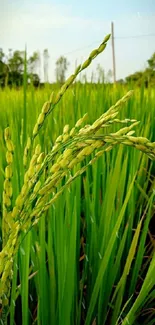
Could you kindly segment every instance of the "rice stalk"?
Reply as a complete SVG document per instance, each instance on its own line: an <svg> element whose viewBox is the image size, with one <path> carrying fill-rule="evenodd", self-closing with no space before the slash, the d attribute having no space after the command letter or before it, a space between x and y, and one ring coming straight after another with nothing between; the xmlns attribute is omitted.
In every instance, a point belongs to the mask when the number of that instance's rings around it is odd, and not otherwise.
<svg viewBox="0 0 155 325"><path fill-rule="evenodd" d="M33 143L34 138L37 136L39 131L42 127L47 117L53 110L65 93L68 88L72 85L79 73L80 73L89 66L94 59L100 54L103 52L111 35L109 34L108 34L98 48L92 51L89 56L87 60L82 64L77 67L72 75L66 80L64 84L60 89L58 93L56 94L53 92L51 93L49 101L45 102L43 106L40 114L35 125L33 130L32 141ZM30 149L30 142L31 144L30 140L29 142L26 146L24 152L23 163L24 161L24 166L26 166L28 153Z"/></svg>
<svg viewBox="0 0 155 325"><path fill-rule="evenodd" d="M74 74L68 79L57 94L52 93L50 100L45 103L34 127L32 137L29 137L24 151L23 163L25 168L24 182L19 194L16 199L13 209L11 208L12 186L11 188L12 166L12 156L14 148L10 138L9 128L5 130L5 137L7 149L6 159L8 165L5 171L5 178L3 196L3 229L2 227L4 241L2 250L0 253L0 297L5 314L6 310L9 305L11 282L13 275L13 264L15 255L19 249L21 232L27 234L30 228L34 226L44 214L58 198L65 189L79 176L86 171L87 167L91 165L104 153L111 150L115 146L119 144L133 147L147 154L149 158L155 159L155 143L150 141L146 138L133 136L134 131L133 129L139 122L133 119L120 120L116 118L123 104L129 100L133 93L131 90L90 125L80 126L85 122L87 115L85 115L77 121L74 127L70 130L68 125L64 126L63 133L56 140L54 145L51 150L46 155L39 144L33 149L31 159L28 167L28 156L33 142L43 125L46 118L52 111L64 94L69 86L73 83L77 75L83 70L89 66L94 58L103 51L109 38L109 34L97 50L92 51L88 59L76 69ZM132 123L114 133L97 134L98 132L109 127L115 123ZM87 159L89 162L82 167L81 164ZM61 186L61 182L65 177L65 184ZM74 171L78 165L77 172ZM47 175L44 174L48 168Z"/></svg>
<svg viewBox="0 0 155 325"><path fill-rule="evenodd" d="M11 140L11 136L10 129L8 126L5 130L4 136L7 150L6 155L6 159L7 165L5 169L5 178L3 188L3 226L2 224L3 232L3 245L4 247L7 239L8 233L10 233L12 220L10 210L11 212L11 207L12 203L11 200L13 192L11 180L12 178L12 166L13 160L14 146Z"/></svg>
<svg viewBox="0 0 155 325"><path fill-rule="evenodd" d="M130 126L122 128L117 132L112 134L99 136L96 135L97 131L108 121L113 119L116 115L119 105L126 101L126 98L130 98L128 93L127 95L109 110L109 115L106 113L97 120L91 125L81 128L68 142L68 135L63 142L63 136L56 140L56 147L54 146L50 153L46 155L43 161L39 166L39 171L37 168L37 160L39 163L42 156L40 144L37 146L30 162L29 168L25 174L24 180L24 184L19 195L16 200L15 205L11 213L12 217L14 221L9 239L0 254L1 260L1 266L0 270L1 278L0 296L4 299L4 297L9 297L9 292L8 288L11 280L10 275L12 271L13 259L18 249L19 241L19 233L22 231L27 232L30 226L35 224L38 222L39 218L53 203L63 191L72 181L86 170L87 166L80 168L74 176L70 176L66 184L57 191L57 187L60 182L75 166L83 161L86 157L90 157L97 149L102 149L97 152L92 160L90 158L90 165L105 151L111 150L115 144L123 144L132 146L144 152L152 158L155 158L155 144L150 142L149 140L141 137L135 137L128 135L132 129L138 122L133 122ZM52 166L49 175L44 184L41 185L40 178L46 166L52 161L57 153L58 157ZM82 120L75 125L78 126L82 124L83 120ZM53 192L53 196L48 202L48 198ZM36 202L32 210L32 204L36 199ZM60 154L60 148L64 150ZM67 127L64 131L66 136Z"/></svg>

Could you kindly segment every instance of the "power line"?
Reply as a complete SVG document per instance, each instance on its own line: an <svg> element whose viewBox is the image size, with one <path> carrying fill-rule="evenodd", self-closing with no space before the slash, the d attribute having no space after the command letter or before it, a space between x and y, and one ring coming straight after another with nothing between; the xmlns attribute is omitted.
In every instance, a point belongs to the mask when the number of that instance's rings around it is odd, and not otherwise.
<svg viewBox="0 0 155 325"><path fill-rule="evenodd" d="M93 45L98 43L102 41L94 41L94 42L84 47L78 48L69 52L67 52L63 54L64 56L67 55L78 52L79 51L83 51L81 50L86 49L92 47Z"/></svg>
<svg viewBox="0 0 155 325"><path fill-rule="evenodd" d="M131 39L136 38L151 37L155 37L155 34L141 34L143 35L138 35L128 36L124 36L120 37L122 36L118 37L115 37L115 39Z"/></svg>
<svg viewBox="0 0 155 325"><path fill-rule="evenodd" d="M115 39L133 39L140 38L151 37L155 37L155 33L151 33L153 34L142 34L138 35L126 36L117 36L113 38ZM85 49L89 48L96 44L98 44L102 42L100 39L99 41L95 41L88 45L80 48L75 49L71 51L64 53L63 56L65 56L75 53L79 51L81 51ZM50 60L55 60L58 58L53 58Z"/></svg>

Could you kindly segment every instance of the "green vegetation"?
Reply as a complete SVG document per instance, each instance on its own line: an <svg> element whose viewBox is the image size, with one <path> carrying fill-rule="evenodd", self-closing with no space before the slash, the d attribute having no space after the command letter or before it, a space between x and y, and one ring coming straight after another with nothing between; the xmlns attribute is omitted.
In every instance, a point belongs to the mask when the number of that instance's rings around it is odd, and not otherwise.
<svg viewBox="0 0 155 325"><path fill-rule="evenodd" d="M14 52L10 49L7 56L0 47L0 87L9 86L22 86L24 81L24 62L25 60L24 55L25 51L14 51ZM26 60L27 70L27 82L32 84L36 87L48 83L48 66L49 56L48 49L43 50L43 61L44 79L44 83L40 81L39 74L38 72L41 68L41 61L39 52L35 52ZM128 76L124 79L117 80L116 82L122 84L130 84L130 86L145 86L146 88L150 87L155 86L155 53L153 53L151 57L147 61L147 67L142 71L138 71ZM57 84L62 85L65 81L66 72L70 63L68 61L66 57L60 56L56 62L55 75ZM92 71L91 79L91 83L97 80L98 83L110 83L113 75L112 71L108 70L106 74L102 66L99 63L96 68L96 71ZM86 84L87 78L85 73L83 76L83 80Z"/></svg>
<svg viewBox="0 0 155 325"><path fill-rule="evenodd" d="M24 69L25 55L25 51L19 51L17 50L12 53L12 50L10 49L8 57L0 47L0 85L1 87L8 86L17 86L19 87L23 85L24 79ZM27 66L27 79L32 81L32 82L34 86L38 86L40 82L39 76L38 75L36 71L37 71L38 66L40 63L40 57L38 52L34 52L32 56L31 56L26 60ZM45 60L43 61L46 61L46 49L44 52L44 56Z"/></svg>
<svg viewBox="0 0 155 325"><path fill-rule="evenodd" d="M155 279L154 228L153 224L154 212L154 167L155 149L154 112L155 93L153 89L135 89L133 93L128 86L99 84L95 85L73 83L77 75L90 64L92 60L107 47L108 35L98 49L92 51L89 57L64 84L58 92L52 91L49 84L43 89L26 88L26 82L22 90L6 89L0 91L0 145L1 149L0 162L1 223L0 282L0 293L2 305L1 324L24 324L93 325L144 324L153 325L155 316L154 306L155 298ZM134 128L138 136L133 136Z"/></svg>
<svg viewBox="0 0 155 325"><path fill-rule="evenodd" d="M65 74L67 70L69 63L65 57L63 56L61 56L56 62L56 80L59 84L63 84L65 81Z"/></svg>
<svg viewBox="0 0 155 325"><path fill-rule="evenodd" d="M155 52L154 52L150 59L147 61L148 65L146 69L144 71L140 71L136 72L133 74L126 77L126 82L128 82L138 85L136 86L140 86L144 84L146 87L151 86L155 86Z"/></svg>

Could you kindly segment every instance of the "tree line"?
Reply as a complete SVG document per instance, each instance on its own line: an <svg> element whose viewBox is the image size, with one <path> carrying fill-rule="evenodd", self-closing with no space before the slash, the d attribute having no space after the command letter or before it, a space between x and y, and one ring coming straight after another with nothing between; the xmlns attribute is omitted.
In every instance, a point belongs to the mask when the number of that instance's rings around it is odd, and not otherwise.
<svg viewBox="0 0 155 325"><path fill-rule="evenodd" d="M23 84L24 76L24 67L26 70L27 81L33 83L33 85L37 87L40 83L40 72L41 60L39 52L34 52L33 55L28 58L25 57L25 51L21 51L17 50L13 52L10 48L7 56L3 51L0 47L0 86L4 87L5 85L14 86L20 86ZM55 63L56 67L55 66L55 71L56 83L63 84L66 78L66 73L70 64L66 57L60 56ZM110 82L112 75L112 71L109 69L106 75L104 70L99 63L96 69L96 75L92 71L91 82L93 82L97 73L97 82L102 83L106 82ZM49 56L48 49L43 50L43 61L44 79L44 83L48 83L49 60ZM87 83L87 78L86 74L83 74L82 81Z"/></svg>
<svg viewBox="0 0 155 325"><path fill-rule="evenodd" d="M147 60L147 67L142 71L138 71L133 74L130 75L126 77L126 82L129 83L134 83L138 86L141 86L143 83L146 87L151 86L155 86L155 51L150 58L150 59Z"/></svg>
<svg viewBox="0 0 155 325"><path fill-rule="evenodd" d="M38 86L40 83L40 76L39 78L40 72L39 73L40 66L40 53L38 52L34 52L28 59L26 56L26 52L17 50L13 52L10 48L8 53L7 55L4 53L2 48L0 48L0 86L7 86L5 85L14 86L20 86L23 84L24 80L24 75L26 75L27 80L29 83L32 82L34 86ZM48 51L46 48L43 53L44 63L44 75L45 81L48 77L47 75L48 67L48 62L49 56Z"/></svg>
<svg viewBox="0 0 155 325"><path fill-rule="evenodd" d="M26 52L17 50L13 52L10 48L7 55L4 53L2 48L0 48L0 87L9 86L22 86L24 79L24 75L26 75L27 82L32 84L37 88L40 84L40 74L41 58L39 52L34 52L30 57L26 58ZM155 52L148 61L147 59L147 68L143 71L138 71L128 76L124 79L117 80L117 83L134 83L139 86L144 83L146 87L149 85L155 85L155 54ZM66 57L60 56L56 62L55 72L56 82L60 84L63 84L66 78L66 73L69 66L69 63ZM107 83L112 82L112 77L113 75L111 69L106 73L102 66L98 63L96 70L96 72L92 72L91 78L91 82L94 83L94 81L98 83ZM43 50L43 61L44 79L44 83L48 83L49 60L49 56L48 49ZM83 73L83 81L87 83L87 76ZM23 72L26 71L26 73Z"/></svg>

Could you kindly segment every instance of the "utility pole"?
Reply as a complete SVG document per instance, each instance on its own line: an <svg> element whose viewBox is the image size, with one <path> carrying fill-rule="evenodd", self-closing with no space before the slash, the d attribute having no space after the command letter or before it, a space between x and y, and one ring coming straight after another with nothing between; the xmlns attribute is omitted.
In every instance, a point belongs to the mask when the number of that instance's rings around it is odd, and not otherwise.
<svg viewBox="0 0 155 325"><path fill-rule="evenodd" d="M116 83L116 71L115 58L115 54L114 39L114 24L115 23L111 22L111 28L112 42L112 53L113 67L113 73L114 83Z"/></svg>

